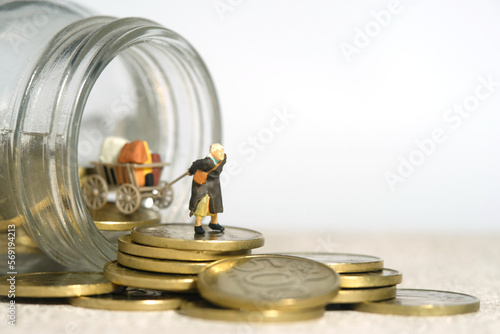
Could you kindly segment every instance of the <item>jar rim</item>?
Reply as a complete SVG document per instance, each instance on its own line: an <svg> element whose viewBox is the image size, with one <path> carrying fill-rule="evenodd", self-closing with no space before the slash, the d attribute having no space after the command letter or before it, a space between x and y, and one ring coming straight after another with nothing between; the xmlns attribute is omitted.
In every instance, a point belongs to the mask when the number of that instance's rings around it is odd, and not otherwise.
<svg viewBox="0 0 500 334"><path fill-rule="evenodd" d="M86 207L80 187L77 161L78 141L81 122L87 100L97 80L108 64L119 55L146 44L163 50L169 54L174 53L187 69L187 73L196 77L189 80L198 82L193 89L203 97L196 95L194 99L207 101L203 107L210 109L211 118L208 122L201 120L194 131L198 131L194 155L198 156L206 150L201 144L210 141L221 141L221 119L218 102L211 77L201 58L190 44L179 35L149 20L138 18L117 19L112 17L96 16L75 22L62 30L52 39L31 78L19 106L20 113L14 138L15 145L20 147L25 133L41 133L48 134L43 147L49 154L45 155L43 165L54 172L47 183L51 187L47 190L48 206L41 210L37 207L40 197L35 197L28 176L30 169L24 161L28 152L19 151L16 157L18 161L17 180L23 193L24 214L32 235L36 236L41 248L55 259L72 267L92 269L101 268L107 262L116 258L116 246L112 244L97 230ZM48 108L54 111L54 119L25 124L24 120L35 114L38 108ZM61 241L70 252L55 246L50 240ZM58 221L60 225L47 224L46 220ZM203 123L212 125L210 129L203 128ZM46 99L38 100L41 93Z"/></svg>

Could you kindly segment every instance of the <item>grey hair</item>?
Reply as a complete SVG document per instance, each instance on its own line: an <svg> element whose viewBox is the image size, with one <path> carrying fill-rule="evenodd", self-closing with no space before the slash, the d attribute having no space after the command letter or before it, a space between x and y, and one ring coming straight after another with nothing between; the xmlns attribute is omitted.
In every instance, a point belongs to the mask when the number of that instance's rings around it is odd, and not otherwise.
<svg viewBox="0 0 500 334"><path fill-rule="evenodd" d="M209 153L211 154L213 152L217 151L221 149L225 149L224 148L220 143L215 143L211 145L210 144Z"/></svg>

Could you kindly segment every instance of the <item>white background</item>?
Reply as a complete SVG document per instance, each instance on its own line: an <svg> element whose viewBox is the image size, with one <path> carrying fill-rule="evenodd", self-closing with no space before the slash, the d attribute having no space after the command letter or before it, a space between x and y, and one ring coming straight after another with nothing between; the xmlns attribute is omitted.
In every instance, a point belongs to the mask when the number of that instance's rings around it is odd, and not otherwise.
<svg viewBox="0 0 500 334"><path fill-rule="evenodd" d="M500 3L493 1L420 1L414 0L388 1L337 1L234 0L160 1L86 0L79 2L100 14L120 17L137 16L154 20L185 37L199 52L210 70L217 89L223 112L224 143L230 164L225 168L223 193L225 212L219 217L222 224L253 228L370 231L499 231L500 165L499 149L500 101ZM460 116L453 108L464 103L470 111ZM386 179L391 174L392 184Z"/></svg>

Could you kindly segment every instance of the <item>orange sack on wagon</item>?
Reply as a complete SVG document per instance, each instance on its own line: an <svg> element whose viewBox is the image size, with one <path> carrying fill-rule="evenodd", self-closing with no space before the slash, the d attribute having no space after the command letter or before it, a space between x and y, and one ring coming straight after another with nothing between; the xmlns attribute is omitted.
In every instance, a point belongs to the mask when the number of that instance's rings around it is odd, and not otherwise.
<svg viewBox="0 0 500 334"><path fill-rule="evenodd" d="M122 149L118 157L118 163L131 163L140 164L144 163L148 164L152 162L151 154L148 145L149 144L145 141L136 140L132 142L125 144ZM152 168L148 167L146 168L135 168L135 175L138 187L141 187L145 185L145 175L152 173ZM132 180L128 180L127 174L125 172L125 168L121 167L121 173L117 170L118 180L120 184L127 183L131 183Z"/></svg>

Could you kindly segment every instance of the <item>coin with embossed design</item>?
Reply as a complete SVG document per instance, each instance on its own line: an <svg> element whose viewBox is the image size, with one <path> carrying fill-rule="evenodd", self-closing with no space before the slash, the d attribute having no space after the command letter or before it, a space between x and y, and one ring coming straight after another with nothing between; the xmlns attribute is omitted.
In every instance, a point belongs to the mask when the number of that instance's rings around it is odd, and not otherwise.
<svg viewBox="0 0 500 334"><path fill-rule="evenodd" d="M319 262L297 257L278 255L251 255L220 260L204 268L198 276L198 288L202 296L212 303L223 307L250 310L294 310L319 307L324 306L330 302L337 293L339 288L339 275L329 267Z"/></svg>
<svg viewBox="0 0 500 334"><path fill-rule="evenodd" d="M359 311L374 313L400 315L423 316L452 315L475 312L479 310L480 306L480 302L478 298L474 296L454 292L433 290L407 289L397 289L396 298L384 301L376 302L367 302L354 305L353 308Z"/></svg>
<svg viewBox="0 0 500 334"><path fill-rule="evenodd" d="M213 320L218 320L250 323L273 322L285 322L302 321L316 319L322 317L325 311L325 307L318 307L309 309L280 311L281 310L240 310L220 308L203 300L199 300L195 301L185 301L181 304L180 313L191 317Z"/></svg>
<svg viewBox="0 0 500 334"><path fill-rule="evenodd" d="M192 224L183 223L161 224L146 226L134 227L131 232L132 242L150 246L189 250L222 251L234 251L251 249L263 246L264 242L264 238L262 234L256 231L240 228L226 226L224 232L212 231L207 226L207 232L203 235L195 234Z"/></svg>
<svg viewBox="0 0 500 334"><path fill-rule="evenodd" d="M0 295L7 296L12 288L16 297L52 298L82 296L109 293L115 290L117 287L104 277L102 273L98 272L40 272L36 273L17 274L12 276L8 275L0 277Z"/></svg>
<svg viewBox="0 0 500 334"><path fill-rule="evenodd" d="M147 246L135 243L131 241L131 235L125 235L118 238L118 248L121 252L133 255L144 257L162 259L166 259L186 261L213 261L237 256L248 255L251 250L229 251L224 252L210 251L182 250L169 248Z"/></svg>
<svg viewBox="0 0 500 334"><path fill-rule="evenodd" d="M279 254L302 257L326 264L339 273L355 273L375 271L383 269L383 260L378 257L368 255L344 253L332 253L310 252L287 252Z"/></svg>

